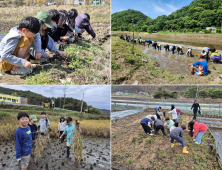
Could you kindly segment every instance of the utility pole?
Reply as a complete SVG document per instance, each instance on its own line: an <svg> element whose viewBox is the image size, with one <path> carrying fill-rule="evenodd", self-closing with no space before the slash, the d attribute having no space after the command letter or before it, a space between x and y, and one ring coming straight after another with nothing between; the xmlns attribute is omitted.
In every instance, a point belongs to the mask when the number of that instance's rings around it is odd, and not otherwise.
<svg viewBox="0 0 222 170"><path fill-rule="evenodd" d="M66 87L65 85L64 92L64 101L63 108L64 110L65 102L66 91Z"/></svg>
<svg viewBox="0 0 222 170"><path fill-rule="evenodd" d="M134 30L133 19L132 20L133 32L133 54L134 52Z"/></svg>
<svg viewBox="0 0 222 170"><path fill-rule="evenodd" d="M61 96L60 98L60 109L61 107Z"/></svg>
<svg viewBox="0 0 222 170"><path fill-rule="evenodd" d="M79 113L82 113L83 102L84 96L84 92L83 95L81 107L81 112Z"/></svg>

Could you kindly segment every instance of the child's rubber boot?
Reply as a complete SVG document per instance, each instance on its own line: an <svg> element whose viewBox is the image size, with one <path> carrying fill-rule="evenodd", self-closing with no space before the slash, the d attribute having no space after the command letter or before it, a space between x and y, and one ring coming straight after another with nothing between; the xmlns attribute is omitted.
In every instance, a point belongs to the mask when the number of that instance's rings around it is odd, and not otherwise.
<svg viewBox="0 0 222 170"><path fill-rule="evenodd" d="M67 147L67 158L69 158L70 152L70 147Z"/></svg>
<svg viewBox="0 0 222 170"><path fill-rule="evenodd" d="M174 146L173 142L172 144L171 142L171 148L175 147Z"/></svg>
<svg viewBox="0 0 222 170"><path fill-rule="evenodd" d="M189 153L187 150L187 146L183 147L183 153Z"/></svg>

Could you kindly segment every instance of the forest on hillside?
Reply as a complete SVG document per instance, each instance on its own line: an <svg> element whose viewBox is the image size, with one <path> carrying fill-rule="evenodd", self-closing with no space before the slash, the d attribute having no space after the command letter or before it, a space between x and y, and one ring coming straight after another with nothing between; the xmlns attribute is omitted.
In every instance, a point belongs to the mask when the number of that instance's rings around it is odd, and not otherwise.
<svg viewBox="0 0 222 170"><path fill-rule="evenodd" d="M28 104L37 105L41 105L42 102L47 103L52 101L53 99L55 102L55 107L68 109L69 110L80 111L81 109L82 100L74 99L75 98L66 97L64 101L64 97L52 98L46 97L40 94L39 94L29 91L16 90L2 87L0 87L0 93L5 94L17 96L27 98L28 102ZM95 108L91 105L87 105L87 104L84 100L83 102L83 106L82 111L84 112L87 108L88 110L88 112L94 114L98 114L109 115L108 113L109 111L100 110L96 108Z"/></svg>
<svg viewBox="0 0 222 170"><path fill-rule="evenodd" d="M178 10L167 16L165 15L159 16L155 19L151 19L151 18L138 11L132 10L128 10L119 12L112 14L111 18L112 22L112 31L133 31L132 23L132 19L134 19L135 26L135 30L139 32L147 32L151 33L155 31L165 31L170 30L168 31L187 32L195 32L204 31L205 33L209 33L212 31L206 31L206 27L217 27L217 33L221 33L222 13L222 0L194 0L187 6L185 6Z"/></svg>

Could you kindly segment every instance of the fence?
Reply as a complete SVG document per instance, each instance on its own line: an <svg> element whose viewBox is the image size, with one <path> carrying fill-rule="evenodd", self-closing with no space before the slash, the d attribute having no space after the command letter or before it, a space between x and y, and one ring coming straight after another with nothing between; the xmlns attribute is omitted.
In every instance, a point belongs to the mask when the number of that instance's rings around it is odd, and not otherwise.
<svg viewBox="0 0 222 170"><path fill-rule="evenodd" d="M154 108L157 106L161 106L163 110L164 109L170 109L172 104L174 104L176 108L180 109L182 112L186 112L187 113L191 112L191 108L192 104L184 103L173 103L167 102L169 103L156 102L130 101L124 101L112 100L111 109L112 110L141 110L150 108ZM202 113L204 114L211 115L222 116L222 112L221 114L222 109L221 105L205 104L201 104L203 105L200 105Z"/></svg>

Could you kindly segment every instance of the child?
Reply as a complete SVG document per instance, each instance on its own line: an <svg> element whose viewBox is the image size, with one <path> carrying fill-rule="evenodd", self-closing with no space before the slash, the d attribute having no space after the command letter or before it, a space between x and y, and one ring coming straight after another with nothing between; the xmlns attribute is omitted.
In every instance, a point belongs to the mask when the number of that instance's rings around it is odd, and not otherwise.
<svg viewBox="0 0 222 170"><path fill-rule="evenodd" d="M64 116L62 115L60 119L59 125L58 128L58 133L59 131L61 136L62 135L65 129L66 124L67 126L67 121L66 123ZM64 137L65 137L64 135L61 139L61 143L65 142L64 141Z"/></svg>
<svg viewBox="0 0 222 170"><path fill-rule="evenodd" d="M48 129L50 125L50 121L49 120L46 116L46 113L45 112L41 112L41 119L39 121L38 126L40 126L40 130L42 137Z"/></svg>
<svg viewBox="0 0 222 170"><path fill-rule="evenodd" d="M152 43L152 41L151 40L147 40L148 49L149 47Z"/></svg>
<svg viewBox="0 0 222 170"><path fill-rule="evenodd" d="M163 120L165 118L165 112L158 112L156 113L157 118L161 120L161 117L162 117ZM160 116L161 116L161 117Z"/></svg>
<svg viewBox="0 0 222 170"><path fill-rule="evenodd" d="M67 132L67 145L66 143L67 147L67 158L69 158L70 152L70 148L73 142L73 138L75 130L75 126L72 122L72 118L71 117L67 117L66 122L67 120L67 126L65 127L65 131L63 133L60 137L60 140Z"/></svg>
<svg viewBox="0 0 222 170"><path fill-rule="evenodd" d="M147 135L149 134L150 136L154 134L151 134L151 127L152 123L151 125L151 120L147 118L143 118L145 119L142 119L140 123L144 130Z"/></svg>
<svg viewBox="0 0 222 170"><path fill-rule="evenodd" d="M36 52L35 57L35 59L39 59L41 56L41 44L40 37L39 33L40 27L39 23L37 19L33 17L24 17L20 22L18 27L15 27L10 30L8 34L4 37L0 43L0 66L1 70L6 71L10 71L12 75L13 74L19 74L26 75L30 73L33 69L34 66L29 62L26 59L29 50L32 42L33 42L33 45Z"/></svg>
<svg viewBox="0 0 222 170"><path fill-rule="evenodd" d="M172 114L172 118L175 123L177 116L177 114L176 109L174 105L171 105L171 111L167 112L170 114Z"/></svg>
<svg viewBox="0 0 222 170"><path fill-rule="evenodd" d="M54 39L58 39L56 35L55 34L57 30L58 25L57 25L59 20L59 16L60 16L58 11L54 9L49 10L48 12L51 17L51 22L53 26L53 28L47 28L46 31L47 31L49 36L54 40ZM64 45L62 42L61 43L59 39L56 43L55 41L55 44L59 44Z"/></svg>
<svg viewBox="0 0 222 170"><path fill-rule="evenodd" d="M170 132L175 128L179 126L179 122L177 121L175 121L173 126L171 126L170 131Z"/></svg>
<svg viewBox="0 0 222 170"><path fill-rule="evenodd" d="M190 47L187 51L186 55L192 57L192 49Z"/></svg>
<svg viewBox="0 0 222 170"><path fill-rule="evenodd" d="M182 48L182 46L178 46L180 47L177 47L177 52L179 56L179 54L180 50L182 54L183 53Z"/></svg>
<svg viewBox="0 0 222 170"><path fill-rule="evenodd" d="M181 143L181 144L183 148L183 153L190 153L187 151L187 147L185 146L185 142L183 138L183 132L186 128L186 126L184 125L180 126L182 127L177 127L170 132L171 142L171 148L175 147L174 146L173 141L174 143L174 139L180 143Z"/></svg>
<svg viewBox="0 0 222 170"><path fill-rule="evenodd" d="M151 117L152 123L154 124L154 128L155 136L156 137L159 130L160 128L162 132L165 137L166 137L166 134L164 129L164 125L162 121L158 119L154 120L156 119L153 117Z"/></svg>
<svg viewBox="0 0 222 170"><path fill-rule="evenodd" d="M78 15L75 20L76 26L81 29L85 29L87 33L88 32L95 40L96 36L96 35L93 30L90 24L90 16L86 13L82 13ZM81 37L81 34L80 33L78 37L82 38Z"/></svg>
<svg viewBox="0 0 222 170"><path fill-rule="evenodd" d="M168 50L169 52L169 45L167 43L164 47L166 52Z"/></svg>
<svg viewBox="0 0 222 170"><path fill-rule="evenodd" d="M203 123L199 123L196 121L197 122L192 123L194 122L190 123L190 129L191 133L193 128L194 129L193 138L195 138L194 140L196 144L200 144L201 142L202 137L204 134L208 129L208 127Z"/></svg>
<svg viewBox="0 0 222 170"><path fill-rule="evenodd" d="M28 114L24 112L20 112L17 117L17 118L19 121L20 125L15 132L14 137L15 137L15 141L16 157L17 160L21 165L22 170L27 170L27 168L29 164L30 155L32 150L32 136L30 128L28 125L29 121L29 116Z"/></svg>
<svg viewBox="0 0 222 170"><path fill-rule="evenodd" d="M191 73L189 74L194 75L195 71L196 73L195 75L201 76L203 75L207 75L208 73L208 68L206 59L203 59L203 58L202 54L198 54L199 61L198 61L194 63L189 64L190 67L191 65ZM193 66L198 66L198 68L196 67Z"/></svg>
<svg viewBox="0 0 222 170"><path fill-rule="evenodd" d="M40 30L41 44L41 57L44 58L39 61L44 63L45 59L53 58L49 54L45 52L46 48L51 52L57 53L59 55L64 56L65 54L57 49L56 45L53 40L50 36L48 36L47 32L47 28L53 28L53 25L51 23L51 17L48 12L42 11L38 13L36 17L38 19L40 26ZM31 53L30 59L33 58L35 52L34 50L30 50L30 55Z"/></svg>
<svg viewBox="0 0 222 170"><path fill-rule="evenodd" d="M159 112L160 112L161 108L161 106L157 106L155 107L156 113Z"/></svg>
<svg viewBox="0 0 222 170"><path fill-rule="evenodd" d="M181 113L181 110L180 109L176 109L177 115L176 121L177 121Z"/></svg>
<svg viewBox="0 0 222 170"><path fill-rule="evenodd" d="M170 129L174 124L176 122L172 121L169 117L166 117L165 121L166 119L166 123L164 124L168 129L169 131Z"/></svg>
<svg viewBox="0 0 222 170"><path fill-rule="evenodd" d="M173 51L172 52L173 55L176 48L173 44L172 46L170 46L169 50Z"/></svg>
<svg viewBox="0 0 222 170"><path fill-rule="evenodd" d="M72 32L72 31L66 23L66 22L68 19L68 15L67 11L63 10L60 10L59 13L59 18L57 30L55 34L56 39L55 37L54 41L57 42L61 40L63 40L67 41L69 38L65 35L69 32L68 31Z"/></svg>
<svg viewBox="0 0 222 170"><path fill-rule="evenodd" d="M68 19L66 23L72 31L73 32L68 31L68 34L78 36L78 33L82 33L86 30L85 29L81 29L76 26L75 24L75 20L78 15L78 13L76 9L71 9L70 11L69 9L68 15Z"/></svg>
<svg viewBox="0 0 222 170"><path fill-rule="evenodd" d="M37 127L35 123L36 123L37 119L35 115L31 115L30 118L30 123L27 125L30 127L32 136L32 146L34 149L35 145L35 140L37 133Z"/></svg>

